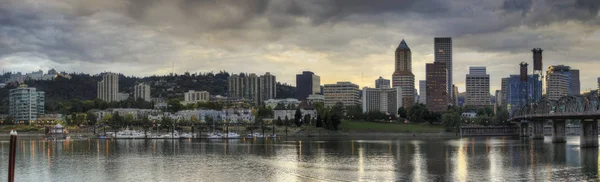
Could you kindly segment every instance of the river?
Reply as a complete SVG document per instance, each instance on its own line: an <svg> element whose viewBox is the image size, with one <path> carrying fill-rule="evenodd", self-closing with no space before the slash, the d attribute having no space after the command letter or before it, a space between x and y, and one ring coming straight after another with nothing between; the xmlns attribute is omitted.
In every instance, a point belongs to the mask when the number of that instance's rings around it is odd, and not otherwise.
<svg viewBox="0 0 600 182"><path fill-rule="evenodd" d="M145 140L110 140L78 139L53 141L23 138L18 141L16 161L16 181L203 181L394 181L577 181L597 179L599 166L598 155L598 148L588 149L579 149L579 137L569 137L566 144L552 144L549 137L542 141L535 141L511 137L480 137L474 138L424 140L412 139L321 139L309 138L305 139L231 140L171 140L167 139ZM7 176L9 143L5 140L0 142L1 152L0 181L7 181Z"/></svg>

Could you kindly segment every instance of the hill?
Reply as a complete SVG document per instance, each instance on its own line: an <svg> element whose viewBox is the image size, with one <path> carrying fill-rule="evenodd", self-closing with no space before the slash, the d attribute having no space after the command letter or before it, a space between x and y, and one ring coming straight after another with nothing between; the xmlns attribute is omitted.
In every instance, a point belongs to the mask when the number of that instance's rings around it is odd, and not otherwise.
<svg viewBox="0 0 600 182"><path fill-rule="evenodd" d="M190 90L207 91L212 95L220 95L227 96L227 80L231 74L224 71L216 73L195 73L191 74L187 72L180 75L175 74L171 75L142 77L132 77L119 74L119 92L129 93L132 98L135 84L146 83L151 86L151 97L155 97L178 98L183 99L183 93ZM45 104L48 112L57 111L60 102L67 101L75 99L80 100L92 100L96 98L97 90L97 83L102 79L100 75L91 75L83 73L71 73L71 79L58 77L54 80L28 80L24 82L29 86L45 92ZM16 85L8 85L7 87L0 89L0 114L4 114L8 113L8 90L16 87ZM277 98L287 98L294 97L295 88L289 85L277 82ZM6 74L1 77L7 77Z"/></svg>

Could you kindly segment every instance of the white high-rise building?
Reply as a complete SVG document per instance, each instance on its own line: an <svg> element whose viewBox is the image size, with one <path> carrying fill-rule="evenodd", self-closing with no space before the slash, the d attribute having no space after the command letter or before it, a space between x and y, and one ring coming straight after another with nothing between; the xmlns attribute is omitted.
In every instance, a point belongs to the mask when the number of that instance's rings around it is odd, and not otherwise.
<svg viewBox="0 0 600 182"><path fill-rule="evenodd" d="M466 88L465 105L482 106L490 105L490 75L486 73L486 67L470 67L470 72L466 76Z"/></svg>
<svg viewBox="0 0 600 182"><path fill-rule="evenodd" d="M384 112L384 113L397 115L397 112L400 107L402 107L402 89L398 87L392 88L370 88L364 87L362 93L362 107L363 113L370 112Z"/></svg>
<svg viewBox="0 0 600 182"><path fill-rule="evenodd" d="M151 93L150 87L148 84L143 83L136 85L134 88L134 98L136 99L141 98L145 101L150 102L151 100L150 91Z"/></svg>
<svg viewBox="0 0 600 182"><path fill-rule="evenodd" d="M335 84L324 84L324 107L333 107L336 103L341 102L345 106L352 106L360 104L359 86L350 82L338 82Z"/></svg>
<svg viewBox="0 0 600 182"><path fill-rule="evenodd" d="M276 98L276 76L273 75L268 72L266 72L266 74L260 76L260 81L261 85L260 86L261 102L263 102L265 100L272 99Z"/></svg>
<svg viewBox="0 0 600 182"><path fill-rule="evenodd" d="M426 104L426 90L427 86L426 84L426 80L419 80L419 103Z"/></svg>
<svg viewBox="0 0 600 182"><path fill-rule="evenodd" d="M45 96L43 91L37 91L36 88L31 87L27 87L27 85L22 85L17 88L9 90L9 115L13 116L15 122L27 121L27 122L36 120L38 115L44 114L44 100Z"/></svg>
<svg viewBox="0 0 600 182"><path fill-rule="evenodd" d="M579 75L579 70L573 70L570 66L560 65L554 65L548 67L546 78L546 91L547 95L550 100L557 100L564 96L573 95L578 95L580 91Z"/></svg>
<svg viewBox="0 0 600 182"><path fill-rule="evenodd" d="M187 104L191 104L199 102L205 102L209 101L210 97L209 99L210 95L209 92L205 91L197 91L191 90L189 91L184 93L184 102Z"/></svg>
<svg viewBox="0 0 600 182"><path fill-rule="evenodd" d="M98 82L97 91L97 98L106 101L106 102L119 101L119 79L117 74L108 72L110 73L104 73L102 81Z"/></svg>

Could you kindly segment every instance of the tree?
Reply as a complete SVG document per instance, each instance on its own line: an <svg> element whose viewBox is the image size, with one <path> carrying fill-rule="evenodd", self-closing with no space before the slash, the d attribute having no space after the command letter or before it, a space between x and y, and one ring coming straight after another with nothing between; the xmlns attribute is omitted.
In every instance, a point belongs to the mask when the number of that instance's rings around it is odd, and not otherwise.
<svg viewBox="0 0 600 182"><path fill-rule="evenodd" d="M311 115L310 114L306 114L304 117L303 122L305 125L311 125Z"/></svg>
<svg viewBox="0 0 600 182"><path fill-rule="evenodd" d="M408 109L407 114L408 119L412 122L425 122L425 117L429 111L427 109L425 105L420 103L417 103Z"/></svg>
<svg viewBox="0 0 600 182"><path fill-rule="evenodd" d="M449 132L456 131L460 125L461 121L461 116L459 113L453 112L448 112L443 114L442 115L442 123L446 131Z"/></svg>
<svg viewBox="0 0 600 182"><path fill-rule="evenodd" d="M179 100L180 99L171 99L167 102L168 106L168 111L172 113L178 112L179 111L183 109L183 106Z"/></svg>
<svg viewBox="0 0 600 182"><path fill-rule="evenodd" d="M362 108L361 106L357 104L358 105L350 106L346 107L346 118L353 120L358 120L363 119L363 115Z"/></svg>
<svg viewBox="0 0 600 182"><path fill-rule="evenodd" d="M321 115L323 114L318 114L316 118L315 125L317 127L323 127L323 123Z"/></svg>
<svg viewBox="0 0 600 182"><path fill-rule="evenodd" d="M509 112L505 109L500 108L497 110L497 114L496 114L493 119L494 123L492 124L499 125L506 125L510 116L509 117Z"/></svg>
<svg viewBox="0 0 600 182"><path fill-rule="evenodd" d="M294 116L294 122L297 127L299 127L303 124L301 122L302 118L302 114L299 108L297 108Z"/></svg>
<svg viewBox="0 0 600 182"><path fill-rule="evenodd" d="M398 108L398 110L397 114L398 114L400 118L405 118L407 117L407 113L404 107L402 107Z"/></svg>
<svg viewBox="0 0 600 182"><path fill-rule="evenodd" d="M281 126L282 124L283 126L283 122L280 116L279 118L278 116L276 124Z"/></svg>
<svg viewBox="0 0 600 182"><path fill-rule="evenodd" d="M144 116L140 121L140 123L144 130L145 137L147 137L147 131L151 128L152 124L152 121L149 120L148 116Z"/></svg>

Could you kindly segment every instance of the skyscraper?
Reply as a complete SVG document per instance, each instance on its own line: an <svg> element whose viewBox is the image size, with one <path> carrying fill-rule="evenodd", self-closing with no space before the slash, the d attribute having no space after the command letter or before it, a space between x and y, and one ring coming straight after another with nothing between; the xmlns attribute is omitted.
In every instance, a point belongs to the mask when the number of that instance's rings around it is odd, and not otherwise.
<svg viewBox="0 0 600 182"><path fill-rule="evenodd" d="M505 106L507 103L507 98L508 88L510 80L510 77L506 77L508 78L502 78L501 81L501 98L499 99L503 100L500 102L504 105L501 106Z"/></svg>
<svg viewBox="0 0 600 182"><path fill-rule="evenodd" d="M141 98L145 101L150 102L151 100L151 98L150 93L151 95L150 87L149 85L144 83L137 84L139 85L134 86L134 99Z"/></svg>
<svg viewBox="0 0 600 182"><path fill-rule="evenodd" d="M580 87L580 73L578 69L572 69L570 70L571 74L571 82L570 80L571 86L570 85L571 90L571 95L579 95L581 94Z"/></svg>
<svg viewBox="0 0 600 182"><path fill-rule="evenodd" d="M490 105L490 75L486 73L486 67L470 67L470 72L466 76L466 96L465 105L480 106L485 106Z"/></svg>
<svg viewBox="0 0 600 182"><path fill-rule="evenodd" d="M429 110L435 112L441 112L446 110L449 98L447 90L447 74L446 63L440 62L430 63L426 64L426 86L427 84L426 93L426 105Z"/></svg>
<svg viewBox="0 0 600 182"><path fill-rule="evenodd" d="M386 79L385 79L380 76L375 82L376 87L374 88L390 88L390 80Z"/></svg>
<svg viewBox="0 0 600 182"><path fill-rule="evenodd" d="M518 108L522 103L522 98L527 97L529 98L529 102L536 102L541 99L542 93L542 82L538 79L539 75L534 74L532 75L526 75L527 78L526 85L523 85L521 80L521 75L511 75L507 78L507 86L506 91L507 95L505 96L506 100L505 104L507 108L511 111ZM523 96L524 93L527 96Z"/></svg>
<svg viewBox="0 0 600 182"><path fill-rule="evenodd" d="M546 78L546 92L549 99L553 100L557 100L564 96L570 95L574 95L579 94L579 72L578 70L574 72L569 66L561 65L553 65L548 67Z"/></svg>
<svg viewBox="0 0 600 182"><path fill-rule="evenodd" d="M102 81L98 82L97 87L97 98L107 102L118 101L119 101L119 97L118 93L119 89L119 78L117 74L108 72L110 73L104 73Z"/></svg>
<svg viewBox="0 0 600 182"><path fill-rule="evenodd" d="M412 72L412 60L411 51L404 39L403 39L395 51L395 70L392 76L392 87L401 87L402 91L403 107L407 108L412 106L415 102L414 97L414 88L415 90L414 81L414 75Z"/></svg>
<svg viewBox="0 0 600 182"><path fill-rule="evenodd" d="M369 88L365 87L362 92L363 96L362 97L362 105L363 113L374 111L378 112L382 112L396 115L399 108L402 107L402 91L399 87L391 88Z"/></svg>
<svg viewBox="0 0 600 182"><path fill-rule="evenodd" d="M501 90L495 90L495 96L494 94L495 100L495 105L498 106L502 106L503 104L502 95L503 95Z"/></svg>
<svg viewBox="0 0 600 182"><path fill-rule="evenodd" d="M447 71L446 84L448 96L452 96L453 95L453 91L452 87L453 83L453 77L452 79L453 74L452 69L453 69L452 62L452 38L450 37L437 37L435 38L434 39L434 62L438 62L445 63ZM451 103L451 101L448 102Z"/></svg>
<svg viewBox="0 0 600 182"><path fill-rule="evenodd" d="M427 86L426 84L426 80L419 80L419 103L426 104L426 90Z"/></svg>
<svg viewBox="0 0 600 182"><path fill-rule="evenodd" d="M303 71L302 74L297 74L296 77L296 89L295 98L301 101L306 100L309 95L316 94L321 94L320 81L320 77L312 72L308 71Z"/></svg>

